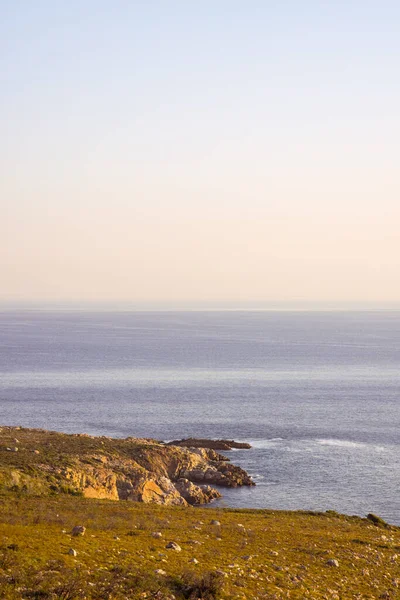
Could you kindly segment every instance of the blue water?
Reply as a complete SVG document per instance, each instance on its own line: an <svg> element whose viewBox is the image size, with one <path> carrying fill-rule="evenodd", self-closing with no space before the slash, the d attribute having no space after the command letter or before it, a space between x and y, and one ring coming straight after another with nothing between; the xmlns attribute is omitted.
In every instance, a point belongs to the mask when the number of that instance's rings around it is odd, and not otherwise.
<svg viewBox="0 0 400 600"><path fill-rule="evenodd" d="M230 452L230 458L253 474L257 487L225 491L222 504L236 506L324 510L331 509L351 514L375 512L391 522L400 524L400 311L341 312L235 311L206 312L114 312L11 310L0 312L0 423L113 436L146 436L165 440L188 436L233 438L252 442L253 450Z"/></svg>

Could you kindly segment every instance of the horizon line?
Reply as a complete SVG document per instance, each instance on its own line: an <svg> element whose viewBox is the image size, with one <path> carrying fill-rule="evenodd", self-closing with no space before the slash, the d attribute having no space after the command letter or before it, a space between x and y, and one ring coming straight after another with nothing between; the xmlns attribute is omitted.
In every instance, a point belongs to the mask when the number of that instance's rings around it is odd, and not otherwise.
<svg viewBox="0 0 400 600"><path fill-rule="evenodd" d="M134 312L205 312L219 311L225 312L249 312L253 311L278 312L296 311L300 312L315 311L329 311L372 310L376 311L383 310L400 310L400 301L356 301L340 300L330 301L326 300L260 301L224 301L168 301L170 302L116 300L112 301L108 300L0 300L0 311L18 310L47 311L83 311L92 310Z"/></svg>

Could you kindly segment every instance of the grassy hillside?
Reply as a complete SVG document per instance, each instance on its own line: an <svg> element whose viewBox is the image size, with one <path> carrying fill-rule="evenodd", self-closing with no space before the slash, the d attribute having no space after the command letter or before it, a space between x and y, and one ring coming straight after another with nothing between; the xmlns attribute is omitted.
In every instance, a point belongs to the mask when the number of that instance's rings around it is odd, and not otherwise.
<svg viewBox="0 0 400 600"><path fill-rule="evenodd" d="M63 494L52 497L38 497L11 493L0 496L0 596L2 600L25 598L61 598L65 600L85 598L112 599L135 598L182 598L348 599L400 598L400 530L355 517L340 516L334 513L314 514L295 512L238 510L162 506L81 498ZM86 526L85 535L75 537L70 533L75 525ZM182 551L165 548L170 541L176 542Z"/></svg>

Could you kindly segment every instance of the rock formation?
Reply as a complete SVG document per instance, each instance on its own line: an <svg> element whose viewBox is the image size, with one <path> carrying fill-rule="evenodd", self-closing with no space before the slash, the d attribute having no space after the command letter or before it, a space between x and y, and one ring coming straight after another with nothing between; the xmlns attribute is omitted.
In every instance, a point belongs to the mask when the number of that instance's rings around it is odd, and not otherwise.
<svg viewBox="0 0 400 600"><path fill-rule="evenodd" d="M251 447L250 443L240 442L236 442L233 440L225 440L221 439L217 440L206 439L192 438L186 438L188 439L177 440L169 442L167 445L173 445L194 448L206 448L216 450L228 451L234 448L237 449L250 449Z"/></svg>
<svg viewBox="0 0 400 600"><path fill-rule="evenodd" d="M20 491L42 495L53 493L79 494L89 498L100 498L172 505L205 504L222 495L210 485L233 487L255 485L248 474L212 448L196 447L186 447L182 445L167 445L151 439L116 439L78 434L70 435L42 430L18 428L19 453L6 452L17 428L2 427L0 442L0 489L16 489Z"/></svg>

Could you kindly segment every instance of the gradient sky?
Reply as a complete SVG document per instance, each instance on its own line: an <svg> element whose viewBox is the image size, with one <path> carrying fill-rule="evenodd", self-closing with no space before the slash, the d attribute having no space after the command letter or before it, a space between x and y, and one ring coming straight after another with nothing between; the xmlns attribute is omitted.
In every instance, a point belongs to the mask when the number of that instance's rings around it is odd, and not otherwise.
<svg viewBox="0 0 400 600"><path fill-rule="evenodd" d="M170 0L68 0L0 0L0 300L87 300L149 302L379 301L400 302L400 4L398 0L272 1L203 0L199 2Z"/></svg>

